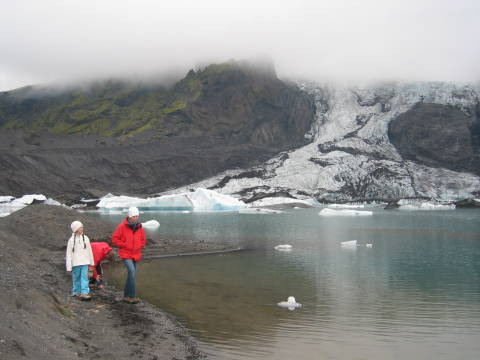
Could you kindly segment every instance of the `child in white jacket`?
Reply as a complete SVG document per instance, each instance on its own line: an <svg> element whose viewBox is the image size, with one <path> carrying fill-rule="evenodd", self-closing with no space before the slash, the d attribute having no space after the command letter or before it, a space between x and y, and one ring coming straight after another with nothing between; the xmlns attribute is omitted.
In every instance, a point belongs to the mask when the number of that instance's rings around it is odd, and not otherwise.
<svg viewBox="0 0 480 360"><path fill-rule="evenodd" d="M89 292L88 265L94 266L94 260L89 238L83 234L83 224L79 221L73 221L71 227L73 233L68 242L66 254L66 268L68 272L72 271L72 296L78 296L82 300L90 300L91 298Z"/></svg>

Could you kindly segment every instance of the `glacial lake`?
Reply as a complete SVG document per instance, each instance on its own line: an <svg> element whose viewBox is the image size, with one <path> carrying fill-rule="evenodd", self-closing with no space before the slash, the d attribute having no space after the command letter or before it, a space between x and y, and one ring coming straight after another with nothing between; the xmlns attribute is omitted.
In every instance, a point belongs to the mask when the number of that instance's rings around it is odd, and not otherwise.
<svg viewBox="0 0 480 360"><path fill-rule="evenodd" d="M191 239L225 243L245 247L245 251L223 254L167 258L139 262L137 283L139 295L177 317L199 341L200 347L211 359L276 359L450 359L478 359L480 351L480 211L465 209L434 211L387 211L380 208L367 208L375 213L371 216L318 216L319 208L286 211L276 215L240 214L232 212L204 213L146 212L141 214L141 221L156 219L161 223L160 229L148 232L151 238L176 240ZM122 288L126 274L123 264L107 267L108 280ZM285 299L293 295L303 306L292 311L276 305ZM341 248L340 243L355 239L360 246L354 249ZM275 251L274 247L280 244L292 244L291 252ZM120 222L121 215L101 215L114 222Z"/></svg>

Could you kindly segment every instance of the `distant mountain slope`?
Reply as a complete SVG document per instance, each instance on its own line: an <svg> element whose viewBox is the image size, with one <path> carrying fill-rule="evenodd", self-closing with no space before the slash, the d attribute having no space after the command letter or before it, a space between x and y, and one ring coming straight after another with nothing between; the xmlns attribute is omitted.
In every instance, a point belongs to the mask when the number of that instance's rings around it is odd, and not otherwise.
<svg viewBox="0 0 480 360"><path fill-rule="evenodd" d="M315 105L312 97L296 85L280 81L272 68L231 61L223 64L211 65L202 70L189 72L187 76L169 88L157 85L112 81L96 83L87 87L64 90L49 88L31 87L0 93L0 194L12 195L39 192L58 197L99 196L109 192L132 194L149 194L197 181L229 169L250 166L275 155L279 152L306 144L305 134L310 128L315 116Z"/></svg>
<svg viewBox="0 0 480 360"><path fill-rule="evenodd" d="M240 62L231 61L223 64L214 64L196 72L191 70L186 77L169 88L159 85L111 80L62 91L50 88L28 87L0 94L0 129L22 129L32 131L46 131L56 134L94 134L119 137L123 139L135 137L145 140L157 140L174 136L195 136L210 135L231 136L260 145L280 143L301 143L312 119L314 108L311 99L292 84L287 84L278 79L273 69Z"/></svg>
<svg viewBox="0 0 480 360"><path fill-rule="evenodd" d="M247 201L275 195L300 198L311 197L321 201L384 200L412 197L432 197L440 200L471 197L480 197L480 110L478 88L472 85L436 82L414 83L391 82L359 87L312 83L300 85L316 99L317 119L308 135L312 137L312 143L297 149L285 152L256 167L226 172L191 186L211 187L221 192L236 195Z"/></svg>

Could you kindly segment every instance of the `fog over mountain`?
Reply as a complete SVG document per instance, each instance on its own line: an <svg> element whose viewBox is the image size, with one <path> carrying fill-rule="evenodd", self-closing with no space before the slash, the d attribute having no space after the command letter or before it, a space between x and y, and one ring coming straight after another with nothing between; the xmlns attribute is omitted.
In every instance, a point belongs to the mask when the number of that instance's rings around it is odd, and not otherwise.
<svg viewBox="0 0 480 360"><path fill-rule="evenodd" d="M388 1L381 0L289 1L225 1L215 0L193 1L184 0L168 1L99 1L20 0L0 2L0 92L29 84L68 82L106 77L133 77L142 79L167 75L180 78L186 70L214 62L221 62L231 59L258 59L274 61L279 77L357 81L401 79L476 82L480 79L480 46L478 42L480 3L474 0L450 1L446 0Z"/></svg>

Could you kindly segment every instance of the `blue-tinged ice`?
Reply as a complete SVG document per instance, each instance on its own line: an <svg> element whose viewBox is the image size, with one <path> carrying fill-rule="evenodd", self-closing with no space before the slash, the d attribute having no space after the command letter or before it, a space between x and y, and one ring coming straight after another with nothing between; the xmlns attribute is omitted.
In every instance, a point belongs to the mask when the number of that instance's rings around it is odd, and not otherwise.
<svg viewBox="0 0 480 360"><path fill-rule="evenodd" d="M148 198L142 198L123 196L113 196L103 197L97 205L98 208L103 211L112 211L125 210L134 205L141 210L160 210L183 211L235 211L248 206L245 203L231 196L222 194L212 190L202 188L198 188L194 192L174 194Z"/></svg>

